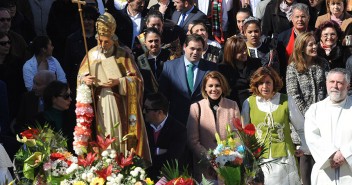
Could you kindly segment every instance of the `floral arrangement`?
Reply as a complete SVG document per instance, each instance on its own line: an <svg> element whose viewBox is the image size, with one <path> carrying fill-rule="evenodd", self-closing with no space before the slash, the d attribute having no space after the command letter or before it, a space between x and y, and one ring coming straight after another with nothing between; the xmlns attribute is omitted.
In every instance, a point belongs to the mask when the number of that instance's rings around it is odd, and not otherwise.
<svg viewBox="0 0 352 185"><path fill-rule="evenodd" d="M258 174L262 174L260 175L262 179L257 179L264 182L261 169L260 167L265 163L260 163L262 156L266 150L265 148L265 144L261 142L259 142L255 135L256 131L255 125L251 124L247 124L243 129L241 121L238 119L233 119L233 124L237 130L236 131L237 134L241 140L244 145L245 149L244 158L244 164L246 175L245 174L246 179L245 179L247 183L251 183Z"/></svg>
<svg viewBox="0 0 352 185"><path fill-rule="evenodd" d="M90 88L85 84L81 84L77 89L76 106L76 125L74 131L74 137L73 148L74 150L77 155L81 155L85 153L87 153L88 141L91 135L91 126L94 115L93 109L91 105L92 101Z"/></svg>
<svg viewBox="0 0 352 185"><path fill-rule="evenodd" d="M100 136L97 136L97 142L91 142L90 144L95 152L91 152L84 156L82 155L78 157L77 168L72 171L70 180L69 178L61 182L61 185L86 185L90 184L99 185L118 185L122 184L127 185L134 185L137 181L146 181L146 174L143 168L144 164L142 159L140 157L136 156L134 150L131 150L126 158L122 153L118 153L113 149L108 149L108 147L116 140L108 135L105 139Z"/></svg>
<svg viewBox="0 0 352 185"><path fill-rule="evenodd" d="M217 143L217 147L213 150L209 150L209 155L210 161L214 168L223 179L226 185L241 185L241 165L243 164L244 148L241 141L235 134L227 124L226 129L227 138L225 140L221 140L219 135L217 132L215 135Z"/></svg>
<svg viewBox="0 0 352 185"><path fill-rule="evenodd" d="M75 161L75 160L70 153L66 151L67 144L65 139L61 133L55 133L47 124L43 127L38 126L38 129L31 128L20 133L21 137L17 135L17 140L24 144L15 155L15 171L17 178L18 182L15 184L40 184L44 182L47 182L53 185L57 183L56 179L61 177L65 175L64 170L70 167L71 163ZM61 157L55 159L54 155Z"/></svg>
<svg viewBox="0 0 352 185"><path fill-rule="evenodd" d="M225 140L221 140L219 135L217 132L215 135L217 143L217 147L213 150L209 150L209 157L212 164L214 168L223 179L225 184L229 185L252 184L254 179L258 173L261 173L260 165L261 166L260 160L265 150L264 144L259 142L255 135L256 130L254 124L248 124L243 128L240 119L233 119L233 124L236 129L233 132L228 124L226 128L227 137ZM264 179L260 180L263 181Z"/></svg>

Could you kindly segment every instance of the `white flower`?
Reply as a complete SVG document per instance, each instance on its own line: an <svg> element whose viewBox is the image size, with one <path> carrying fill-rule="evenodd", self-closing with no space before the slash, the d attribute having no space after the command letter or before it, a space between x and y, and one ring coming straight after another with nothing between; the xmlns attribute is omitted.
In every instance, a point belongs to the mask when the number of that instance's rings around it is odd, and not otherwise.
<svg viewBox="0 0 352 185"><path fill-rule="evenodd" d="M108 150L107 152L106 150L102 152L101 155L103 157L107 157L109 153L108 154Z"/></svg>
<svg viewBox="0 0 352 185"><path fill-rule="evenodd" d="M141 174L140 176L140 180L145 180L145 174Z"/></svg>
<svg viewBox="0 0 352 185"><path fill-rule="evenodd" d="M129 173L134 177L137 177L138 173L139 172L134 170Z"/></svg>
<svg viewBox="0 0 352 185"><path fill-rule="evenodd" d="M112 153L108 156L113 159L116 157L116 153Z"/></svg>
<svg viewBox="0 0 352 185"><path fill-rule="evenodd" d="M116 150L112 149L111 148L110 154L116 154Z"/></svg>
<svg viewBox="0 0 352 185"><path fill-rule="evenodd" d="M94 175L92 172L88 172L87 174L87 178L90 179L91 179L95 176Z"/></svg>
<svg viewBox="0 0 352 185"><path fill-rule="evenodd" d="M78 170L78 164L74 163L72 163L69 168L66 169L66 173L69 174L76 170L77 168Z"/></svg>
<svg viewBox="0 0 352 185"><path fill-rule="evenodd" d="M87 178L87 174L86 173L82 173L81 178L84 180L88 179Z"/></svg>
<svg viewBox="0 0 352 185"><path fill-rule="evenodd" d="M113 185L113 183L111 182L106 182L106 185Z"/></svg>
<svg viewBox="0 0 352 185"><path fill-rule="evenodd" d="M138 172L142 170L142 168L140 167L136 167L135 170L136 171Z"/></svg>
<svg viewBox="0 0 352 185"><path fill-rule="evenodd" d="M117 176L117 177L122 179L124 177L122 173L121 175L120 172Z"/></svg>
<svg viewBox="0 0 352 185"><path fill-rule="evenodd" d="M115 179L111 176L108 176L106 180L109 181L113 181Z"/></svg>
<svg viewBox="0 0 352 185"><path fill-rule="evenodd" d="M112 159L106 159L105 162L109 164L112 162Z"/></svg>

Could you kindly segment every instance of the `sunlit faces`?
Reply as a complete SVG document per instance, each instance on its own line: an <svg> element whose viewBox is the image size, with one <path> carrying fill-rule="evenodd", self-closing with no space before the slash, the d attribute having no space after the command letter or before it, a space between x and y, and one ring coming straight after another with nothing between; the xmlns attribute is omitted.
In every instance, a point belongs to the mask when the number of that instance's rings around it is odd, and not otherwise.
<svg viewBox="0 0 352 185"><path fill-rule="evenodd" d="M112 47L114 43L112 39L110 37L104 36L98 36L98 44L101 48L103 53L107 53Z"/></svg>
<svg viewBox="0 0 352 185"><path fill-rule="evenodd" d="M306 31L306 30L308 26L309 19L309 15L305 14L305 12L298 9L294 9L292 15L292 20L293 26L296 30L301 31Z"/></svg>
<svg viewBox="0 0 352 185"><path fill-rule="evenodd" d="M201 41L190 41L187 46L185 44L184 47L184 51L186 59L193 63L194 62L198 62L201 58L203 50L203 45Z"/></svg>
<svg viewBox="0 0 352 185"><path fill-rule="evenodd" d="M157 29L161 34L163 30L163 24L162 20L159 20L161 19L156 17L152 17L150 18L149 19L149 20L146 26L149 28L153 27Z"/></svg>
<svg viewBox="0 0 352 185"><path fill-rule="evenodd" d="M192 29L192 33L199 35L203 38L206 43L208 39L208 34L206 28L202 25L195 25Z"/></svg>
<svg viewBox="0 0 352 185"><path fill-rule="evenodd" d="M329 2L328 7L329 5L329 9L331 13L332 14L336 16L336 17L340 17L342 14L344 10L344 5L342 1L343 0L339 1L341 0L331 0L331 2Z"/></svg>
<svg viewBox="0 0 352 185"><path fill-rule="evenodd" d="M337 38L337 33L335 29L330 27L326 27L328 28L323 29L321 33L321 38L320 38L323 45L330 47L334 46L336 44L338 37Z"/></svg>
<svg viewBox="0 0 352 185"><path fill-rule="evenodd" d="M236 54L236 60L239 61L243 62L247 61L248 55L247 51L247 47L244 47L240 52Z"/></svg>
<svg viewBox="0 0 352 185"><path fill-rule="evenodd" d="M214 78L209 78L206 83L205 90L206 94L207 92L208 98L209 98L213 100L216 100L220 98L222 94L222 90L221 85L218 79Z"/></svg>
<svg viewBox="0 0 352 185"><path fill-rule="evenodd" d="M148 33L146 36L145 40L145 44L148 50L152 55L156 56L160 52L161 48L161 40L159 36L155 33Z"/></svg>
<svg viewBox="0 0 352 185"><path fill-rule="evenodd" d="M4 37L0 39L0 55L7 55L10 51L11 43L9 38L7 37L9 36L4 36Z"/></svg>
<svg viewBox="0 0 352 185"><path fill-rule="evenodd" d="M258 83L258 87L257 87L259 92L263 98L267 100L272 98L273 94L274 96L274 90L273 92L274 87L273 80L270 76L266 75L268 76L264 76L266 77L264 78Z"/></svg>
<svg viewBox="0 0 352 185"><path fill-rule="evenodd" d="M71 93L69 89L66 93L65 91L60 93L61 94L56 97L53 97L52 102L53 100L53 108L55 108L55 109L63 111L69 109L72 99L71 100L70 93Z"/></svg>
<svg viewBox="0 0 352 185"><path fill-rule="evenodd" d="M4 32L6 33L10 30L11 24L11 17L8 11L6 10L0 10L0 32Z"/></svg>
<svg viewBox="0 0 352 185"><path fill-rule="evenodd" d="M340 73L331 73L333 74L329 74L327 78L326 85L329 97L330 97L330 100L336 103L338 103L345 99L346 98L349 85L346 80L344 75Z"/></svg>
<svg viewBox="0 0 352 185"><path fill-rule="evenodd" d="M236 16L237 24L238 30L239 28L240 33L243 33L243 26L244 20L248 18L250 15L248 13L244 12L238 12Z"/></svg>
<svg viewBox="0 0 352 185"><path fill-rule="evenodd" d="M179 11L181 11L185 8L185 4L186 3L182 2L182 0L174 0L174 5L176 10Z"/></svg>
<svg viewBox="0 0 352 185"><path fill-rule="evenodd" d="M260 44L260 40L261 32L260 28L257 24L253 23L250 23L247 27L245 31L244 29L244 34L247 39L247 43L249 43L249 46L252 47L258 47Z"/></svg>
<svg viewBox="0 0 352 185"><path fill-rule="evenodd" d="M317 55L317 44L315 38L312 36L313 37L309 37L306 41L304 48L304 54L308 56L309 57L316 57Z"/></svg>

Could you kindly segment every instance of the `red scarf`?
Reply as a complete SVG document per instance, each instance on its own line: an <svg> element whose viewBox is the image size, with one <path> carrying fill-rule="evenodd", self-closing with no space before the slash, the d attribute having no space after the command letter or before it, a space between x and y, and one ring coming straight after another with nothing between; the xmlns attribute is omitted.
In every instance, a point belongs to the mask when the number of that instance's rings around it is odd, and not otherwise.
<svg viewBox="0 0 352 185"><path fill-rule="evenodd" d="M293 52L294 48L295 36L294 28L292 28L292 30L289 41L286 47L286 55L288 59L289 57ZM288 60L287 61L288 63Z"/></svg>

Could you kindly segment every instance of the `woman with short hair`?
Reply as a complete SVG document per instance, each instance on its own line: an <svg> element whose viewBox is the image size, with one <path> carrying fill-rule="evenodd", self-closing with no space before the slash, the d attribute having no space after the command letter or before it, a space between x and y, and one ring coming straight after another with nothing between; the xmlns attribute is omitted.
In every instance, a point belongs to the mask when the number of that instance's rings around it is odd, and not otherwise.
<svg viewBox="0 0 352 185"><path fill-rule="evenodd" d="M201 88L202 95L204 99L191 105L187 125L187 135L188 145L193 154L193 176L198 182L202 181L202 173L207 179L215 181L217 180L217 174L208 160L207 155L209 150L216 148L217 144L215 141L215 133L219 134L221 140L226 139L226 126L228 123L233 131L234 127L231 123L233 118L240 118L240 113L236 102L226 98L225 97L230 91L229 87L225 78L221 73L215 71L211 71L204 76Z"/></svg>

